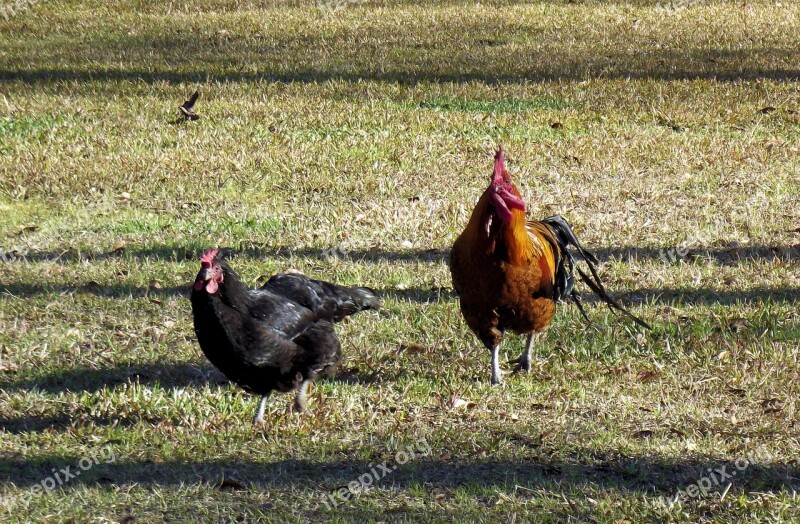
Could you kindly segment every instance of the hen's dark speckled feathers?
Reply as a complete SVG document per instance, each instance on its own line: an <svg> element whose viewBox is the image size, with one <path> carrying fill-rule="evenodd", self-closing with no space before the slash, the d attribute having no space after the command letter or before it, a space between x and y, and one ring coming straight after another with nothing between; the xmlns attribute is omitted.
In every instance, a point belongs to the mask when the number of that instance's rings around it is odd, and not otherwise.
<svg viewBox="0 0 800 524"><path fill-rule="evenodd" d="M302 382L332 373L340 358L340 344L332 325L346 316L365 309L379 309L379 298L368 288L348 288L294 274L275 275L261 289L247 290L226 261L214 256L209 267L206 263L198 275L191 297L195 329L201 349L209 360L231 380L249 392L266 395L275 390L286 392L297 388ZM206 286L214 278L219 285Z"/></svg>

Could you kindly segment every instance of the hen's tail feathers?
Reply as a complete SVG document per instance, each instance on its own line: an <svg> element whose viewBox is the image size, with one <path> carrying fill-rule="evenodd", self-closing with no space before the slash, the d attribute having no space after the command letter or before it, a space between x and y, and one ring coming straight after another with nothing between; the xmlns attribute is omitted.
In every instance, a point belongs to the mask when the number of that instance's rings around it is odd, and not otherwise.
<svg viewBox="0 0 800 524"><path fill-rule="evenodd" d="M329 311L336 323L345 317L358 312L371 309L376 310L380 308L381 304L380 300L373 290L365 287L346 287L323 281L312 281L323 289L324 302L326 303L325 309Z"/></svg>
<svg viewBox="0 0 800 524"><path fill-rule="evenodd" d="M280 274L272 277L262 288L283 296L315 312L320 318L338 321L351 314L368 309L380 309L380 300L372 289L361 287L351 288L319 280L313 280L298 274Z"/></svg>
<svg viewBox="0 0 800 524"><path fill-rule="evenodd" d="M574 288L573 270L576 262L568 247L573 247L584 260L592 276L588 275L579 268L576 268L581 280L600 298L604 301L609 308L620 312L629 317L639 325L647 329L652 329L648 324L617 303L606 291L598 274L596 267L598 261L594 254L584 249L572 231L566 220L560 214L543 219L542 222L550 226L555 233L562 253L556 273L556 295L558 299L564 299L568 297L576 304L585 321L590 322L580 301L580 296Z"/></svg>
<svg viewBox="0 0 800 524"><path fill-rule="evenodd" d="M348 297L350 302L352 302L357 309L353 312L367 310L378 310L381 306L380 300L376 293L372 289L365 287L358 287L350 288L337 286L340 291L344 291Z"/></svg>

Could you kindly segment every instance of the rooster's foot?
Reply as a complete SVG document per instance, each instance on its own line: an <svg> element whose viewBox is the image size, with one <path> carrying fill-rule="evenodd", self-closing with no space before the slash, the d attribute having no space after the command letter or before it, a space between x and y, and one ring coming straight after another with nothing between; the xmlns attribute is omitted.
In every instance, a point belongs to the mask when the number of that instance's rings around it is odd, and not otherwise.
<svg viewBox="0 0 800 524"><path fill-rule="evenodd" d="M516 373L522 371L527 372L531 372L531 363L530 358L521 357L517 360L513 371Z"/></svg>
<svg viewBox="0 0 800 524"><path fill-rule="evenodd" d="M499 345L491 349L492 354L491 361L492 370L491 381L491 385L494 386L502 385L502 375L503 373L500 368L499 361Z"/></svg>
<svg viewBox="0 0 800 524"><path fill-rule="evenodd" d="M515 369L514 367L514 372L524 371L529 373L531 370L531 352L533 344L538 335L539 334L532 333L528 335L526 343L525 349L521 356L517 359Z"/></svg>

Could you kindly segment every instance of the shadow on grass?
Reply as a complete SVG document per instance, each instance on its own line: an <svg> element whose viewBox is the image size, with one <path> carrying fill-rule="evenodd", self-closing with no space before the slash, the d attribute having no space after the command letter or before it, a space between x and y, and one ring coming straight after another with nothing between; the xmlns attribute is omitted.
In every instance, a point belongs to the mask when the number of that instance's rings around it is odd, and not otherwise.
<svg viewBox="0 0 800 524"><path fill-rule="evenodd" d="M165 389L178 389L188 387L198 387L208 384L224 384L228 382L225 376L208 363L204 362L200 364L189 363L171 364L158 363L146 364L120 365L114 367L97 369L83 368L61 371L56 371L41 377L33 378L13 379L13 375L7 374L0 375L0 391L37 390L52 394L85 391L98 391L104 388L113 388L120 385L131 383L147 386L158 385Z"/></svg>
<svg viewBox="0 0 800 524"><path fill-rule="evenodd" d="M644 288L633 291L616 293L610 289L611 294L628 306L642 304L695 305L728 305L771 302L800 303L800 287L756 287L745 290L720 291L712 288ZM125 285L55 286L32 284L12 284L0 287L0 302L4 294L19 298L40 296L84 293L99 297L120 299L135 298L150 298L154 300L164 297L189 297L191 290L189 285L163 288L141 287ZM451 288L440 287L410 287L405 289L387 288L374 288L377 294L384 300L425 304L453 300L457 297ZM593 305L603 303L579 282L578 287L583 303Z"/></svg>
<svg viewBox="0 0 800 524"><path fill-rule="evenodd" d="M65 55L64 36L38 28L14 35L12 60L0 70L0 82L35 84L51 82L120 82L162 84L231 82L314 83L333 81L357 85L369 81L411 85L422 83L509 83L583 81L593 78L627 79L739 81L745 79L800 80L794 43L790 38L774 39L767 45L735 46L747 33L709 44L705 25L687 33L680 46L673 46L675 35L656 32L631 47L629 31L595 31L595 26L618 29L622 21L576 17L569 31L550 32L539 24L500 16L464 17L456 15L416 17L399 26L392 16L367 24L346 24L331 32L325 17L314 18L311 5L304 7L309 23L302 24L303 32L270 28L242 31L247 23L235 17L219 19L208 25L197 23L177 31L163 12L120 33L117 26L102 27L103 19L89 25L82 35L67 42L70 53ZM554 24L571 23L553 13ZM91 57L91 67L86 67L86 55ZM127 67L118 65L123 54ZM266 16L277 12L268 8Z"/></svg>
<svg viewBox="0 0 800 524"><path fill-rule="evenodd" d="M703 248L688 248L679 255L677 246L651 247L624 246L604 248L587 247L601 260L615 259L625 261L659 261L667 265L687 263L711 263L728 266L736 265L744 262L773 261L793 262L800 261L800 244L792 245L762 245ZM389 250L379 248L350 250L343 252L334 246L330 248L302 248L296 249L280 246L258 247L225 247L231 260L244 259L306 258L325 260L340 259L353 262L379 263L384 262L414 262L439 263L448 261L450 251L441 249L425 249ZM174 262L199 260L202 250L168 245L159 245L150 247L139 248L131 247L121 251L109 253L95 253L70 249L62 251L30 251L22 253L14 252L5 253L6 262L55 262L65 264L79 262L98 262L110 260L156 260Z"/></svg>
<svg viewBox="0 0 800 524"><path fill-rule="evenodd" d="M42 377L13 379L13 375L5 374L0 375L0 391L9 392L36 390L55 395L68 392L98 392L105 388L111 389L130 383L146 386L157 385L166 390L175 390L185 388L198 388L207 385L225 385L229 383L226 377L209 363L200 364L187 363L177 364L167 364L121 365L111 368L96 369L82 368L72 370L52 372ZM78 420L66 415L9 417L0 414L0 430L12 433L39 432L47 430L61 430L88 422L98 426L131 426L143 420L122 417L104 416ZM332 379L322 380L351 384L367 384L388 380L389 376L383 373L374 372L370 374L361 373L354 369L343 369ZM254 404L258 397L252 396Z"/></svg>
<svg viewBox="0 0 800 524"><path fill-rule="evenodd" d="M378 48L354 50L353 45L328 43L328 54L320 54L298 47L297 40L265 47L260 53L231 42L223 56L198 46L193 34L188 40L176 39L162 48L135 38L130 39L124 48L131 52L132 67L120 70L112 58L98 60L103 66L90 71L57 67L0 69L0 82L22 82L28 84L56 82L143 82L151 84L169 83L174 84L220 82L318 83L331 81L355 84L372 81L411 86L424 83L481 83L490 85L509 83L583 81L593 78L673 81L706 80L729 82L762 79L780 81L800 80L800 69L786 66L794 56L792 49L754 48L739 52L719 49L691 49L672 51L649 49L647 53L614 52L610 47L602 47L602 51L578 57L570 55L554 56L552 51L510 44L515 42L486 38L448 49L449 63L462 65L443 70L441 60L427 57L411 39L397 46L396 62L386 64L377 72L368 56L379 52ZM178 47L194 57L193 63L204 65L204 69L185 70L148 68L140 66L147 61L138 50L145 49L150 53L149 64L174 63L173 50ZM287 53L287 49L295 49L297 62L291 71L279 71L284 68L278 57ZM246 72L231 68L231 63L260 64L264 69ZM426 49L432 53L445 51L433 44ZM164 55L160 60L151 55Z"/></svg>
<svg viewBox="0 0 800 524"><path fill-rule="evenodd" d="M178 389L190 387L200 387L207 384L227 385L228 381L223 374L204 360L201 364L192 363L168 364L160 363L125 365L120 365L110 368L81 368L63 371L56 371L42 377L14 379L14 375L7 373L0 375L0 390L8 392L38 390L46 393L57 394L68 392L95 391L131 383L147 386L159 385L163 389ZM355 369L340 369L333 380L350 384L368 384L378 381L376 374L364 374Z"/></svg>
<svg viewBox="0 0 800 524"><path fill-rule="evenodd" d="M670 460L646 456L625 457L615 453L602 454L588 449L562 461L550 459L545 449L538 458L515 461L483 459L443 461L429 458L412 460L390 472L377 471L385 476L375 485L395 489L423 488L427 494L435 489L447 492L461 487L509 490L521 487L517 496L534 498L538 489L557 493L590 487L669 497L709 474L709 468L716 470L725 466L727 474L735 474L710 493L720 493L730 481L734 493L740 490L764 492L797 491L800 487L800 468L794 463L754 463L739 471L734 463L735 459L706 458ZM385 461L389 469L394 466L392 454L387 453L369 462L358 460L322 462L295 459L273 462L211 460L151 462L131 462L120 456L112 463L100 463L63 487L66 492L80 484L110 487L141 486L176 487L203 484L215 490L223 474L236 478L247 490L303 490L319 502L318 510L324 509L323 498L327 493L342 488ZM0 458L0 479L21 489L30 488L59 469L69 466L75 469L83 456L52 455L31 460Z"/></svg>
<svg viewBox="0 0 800 524"><path fill-rule="evenodd" d="M73 71L62 69L0 70L0 82L23 82L27 84L58 82L75 82L112 81L183 84L187 83L226 82L317 83L329 81L346 82L356 84L366 81L386 82L402 85L414 85L426 83L464 83L479 82L491 85L509 83L575 81L584 81L590 78L651 79L664 81L707 80L730 82L749 80L800 81L800 69L765 69L757 68L741 71L705 71L682 67L670 70L648 72L640 71L633 72L615 71L611 74L606 74L598 67L597 71L585 70L581 75L576 71L563 74L558 71L535 69L517 75L470 73L437 74L433 72L389 71L379 73L367 71L353 73L326 71L311 69L284 74L227 72L218 74L210 74L201 71L181 73L167 71L157 72L141 70L116 70L109 68L101 72ZM706 60L712 63L716 60L712 52Z"/></svg>
<svg viewBox="0 0 800 524"><path fill-rule="evenodd" d="M800 245L786 246L758 246L687 250L679 260L674 249L626 246L596 249L594 253L602 260L643 261L655 261L667 266L689 264L732 266L739 264L764 262L796 263L800 258ZM722 291L710 288L645 288L616 295L627 303L706 304L727 305L750 302L800 302L800 287L781 288L758 287L745 290ZM82 293L108 298L151 298L183 296L188 297L191 292L191 274L187 274L186 284L174 286L161 286L153 285L142 287L125 284L104 285L94 282L75 286L28 283L7 284L0 287L0 300L6 295L22 298L43 295L78 294ZM199 259L199 252L171 246L156 246L109 254L72 251L57 252L38 251L22 254L6 263L51 261L66 264L78 262L98 262L115 259L140 262L144 260L164 260L176 263ZM450 251L433 249L397 251L378 249L349 251L338 258L353 263L401 263L446 264ZM331 250L316 248L291 249L283 247L246 247L233 250L229 257L234 268L245 267L248 259L314 259L331 261ZM454 299L455 295L450 287L412 287L407 289L389 288L375 288L379 295L386 299L404 302L427 303ZM597 299L585 289L583 298L587 304L597 303ZM312 274L311 277L325 279L325 274Z"/></svg>

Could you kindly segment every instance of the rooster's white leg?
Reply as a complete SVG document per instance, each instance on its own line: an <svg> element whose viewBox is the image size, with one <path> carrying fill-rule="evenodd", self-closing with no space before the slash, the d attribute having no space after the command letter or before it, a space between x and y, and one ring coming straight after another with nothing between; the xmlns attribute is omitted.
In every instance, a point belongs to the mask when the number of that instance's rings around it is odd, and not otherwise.
<svg viewBox="0 0 800 524"><path fill-rule="evenodd" d="M307 390L310 380L304 380L301 384L298 390L296 397L294 406L296 411L300 413L305 412L307 405L306 397L307 399Z"/></svg>
<svg viewBox="0 0 800 524"><path fill-rule="evenodd" d="M499 344L491 349L492 356L491 357L492 373L491 382L492 386L494 386L502 384L501 372L499 362Z"/></svg>
<svg viewBox="0 0 800 524"><path fill-rule="evenodd" d="M531 371L531 351L535 340L540 335L536 333L530 333L526 342L525 350L519 358L516 370L523 370L527 372Z"/></svg>
<svg viewBox="0 0 800 524"><path fill-rule="evenodd" d="M269 395L264 395L260 400L256 415L253 420L253 424L259 424L263 423L264 419L263 417L266 405Z"/></svg>

